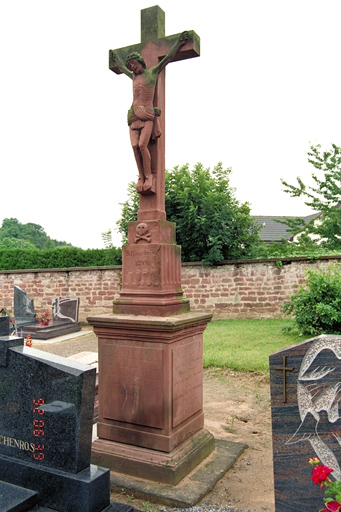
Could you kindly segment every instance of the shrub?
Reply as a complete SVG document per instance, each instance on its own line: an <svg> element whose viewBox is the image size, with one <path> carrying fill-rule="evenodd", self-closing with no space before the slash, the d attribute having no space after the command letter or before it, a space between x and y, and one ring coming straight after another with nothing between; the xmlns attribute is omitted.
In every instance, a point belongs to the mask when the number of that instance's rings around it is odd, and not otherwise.
<svg viewBox="0 0 341 512"><path fill-rule="evenodd" d="M303 334L318 335L323 333L334 334L341 334L341 264L335 264L329 266L327 270L320 269L316 270L309 269L306 271L307 279L304 285L299 289L297 293L292 295L289 302L284 305L284 313L295 315L295 322Z"/></svg>
<svg viewBox="0 0 341 512"><path fill-rule="evenodd" d="M17 270L42 268L40 269L62 268L96 266L118 265L121 264L121 249L114 247L110 249L89 249L85 250L72 247L60 247L60 248L43 251L36 249L16 249L0 250L0 270Z"/></svg>

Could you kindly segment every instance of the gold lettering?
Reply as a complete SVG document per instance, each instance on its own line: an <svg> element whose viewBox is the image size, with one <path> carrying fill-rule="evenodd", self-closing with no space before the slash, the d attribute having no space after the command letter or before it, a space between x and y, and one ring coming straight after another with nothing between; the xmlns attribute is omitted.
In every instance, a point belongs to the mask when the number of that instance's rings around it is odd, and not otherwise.
<svg viewBox="0 0 341 512"><path fill-rule="evenodd" d="M6 436L0 435L0 445L2 445L20 449L20 450L34 452L35 450L35 444L13 438Z"/></svg>

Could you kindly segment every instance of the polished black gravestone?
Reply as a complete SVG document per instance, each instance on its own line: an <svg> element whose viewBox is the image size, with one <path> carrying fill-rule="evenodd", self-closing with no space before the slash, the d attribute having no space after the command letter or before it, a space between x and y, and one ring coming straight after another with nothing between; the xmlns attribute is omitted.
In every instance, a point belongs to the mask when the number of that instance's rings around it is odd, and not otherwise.
<svg viewBox="0 0 341 512"><path fill-rule="evenodd" d="M1 316L0 314L0 336L8 336L9 334L9 317L7 316Z"/></svg>
<svg viewBox="0 0 341 512"><path fill-rule="evenodd" d="M34 308L34 301L28 296L26 292L19 287L14 285L14 316L16 320L16 324L19 331L23 327L30 324L34 324L36 316Z"/></svg>
<svg viewBox="0 0 341 512"><path fill-rule="evenodd" d="M24 346L22 337L0 337L0 483L17 486L33 493L22 500L29 500L26 508L2 508L0 503L0 510L31 510L32 501L48 509L63 512L103 512L110 504L110 485L109 470L90 464L96 369L68 359L59 357ZM10 485L8 490L2 494L1 499L18 500L20 492Z"/></svg>
<svg viewBox="0 0 341 512"><path fill-rule="evenodd" d="M22 330L22 335L26 336L30 333L34 339L40 339L47 340L59 336L79 331L81 330L81 326L78 320L79 302L79 298L54 298L52 301L52 323L46 326L43 326L39 324L31 325L26 325Z"/></svg>
<svg viewBox="0 0 341 512"><path fill-rule="evenodd" d="M333 468L332 479L341 479L341 412L339 412L339 402L341 398L341 336L323 335L270 355L270 373L274 474L275 500L276 512L302 512L302 510L318 510L323 508L324 492L311 481L312 468L307 461L311 457L318 457L322 464Z"/></svg>

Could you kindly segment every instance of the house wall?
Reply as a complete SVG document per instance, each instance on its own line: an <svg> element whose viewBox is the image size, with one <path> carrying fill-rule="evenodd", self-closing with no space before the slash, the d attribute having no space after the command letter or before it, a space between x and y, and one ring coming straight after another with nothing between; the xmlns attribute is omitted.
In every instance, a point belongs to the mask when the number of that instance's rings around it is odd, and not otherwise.
<svg viewBox="0 0 341 512"><path fill-rule="evenodd" d="M233 262L213 267L204 267L199 264L182 264L182 285L184 294L191 302L191 311L213 313L213 319L236 318L274 318L283 316L282 308L289 295L296 292L298 288L304 281L305 268L327 267L332 262L341 261L341 256L333 258L321 258L313 263L306 259L293 259ZM121 275L121 266L114 267L101 267L20 271L0 271L0 308L5 307L13 314L14 285L20 286L34 301L35 309L38 316L51 309L52 297L80 297L79 321L85 323L88 316L112 312L112 301L118 297Z"/></svg>

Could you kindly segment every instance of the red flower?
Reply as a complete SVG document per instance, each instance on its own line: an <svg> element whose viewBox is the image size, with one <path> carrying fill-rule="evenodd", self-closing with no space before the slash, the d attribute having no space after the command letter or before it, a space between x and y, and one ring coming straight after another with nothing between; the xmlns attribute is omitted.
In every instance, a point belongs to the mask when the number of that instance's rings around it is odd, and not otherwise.
<svg viewBox="0 0 341 512"><path fill-rule="evenodd" d="M325 508L320 511L323 512L331 512L329 511L336 512L340 512L341 510L341 504L335 501L331 501L326 503Z"/></svg>
<svg viewBox="0 0 341 512"><path fill-rule="evenodd" d="M325 483L328 479L328 475L334 470L326 466L315 466L313 469L311 478L316 485L321 485L321 489Z"/></svg>

